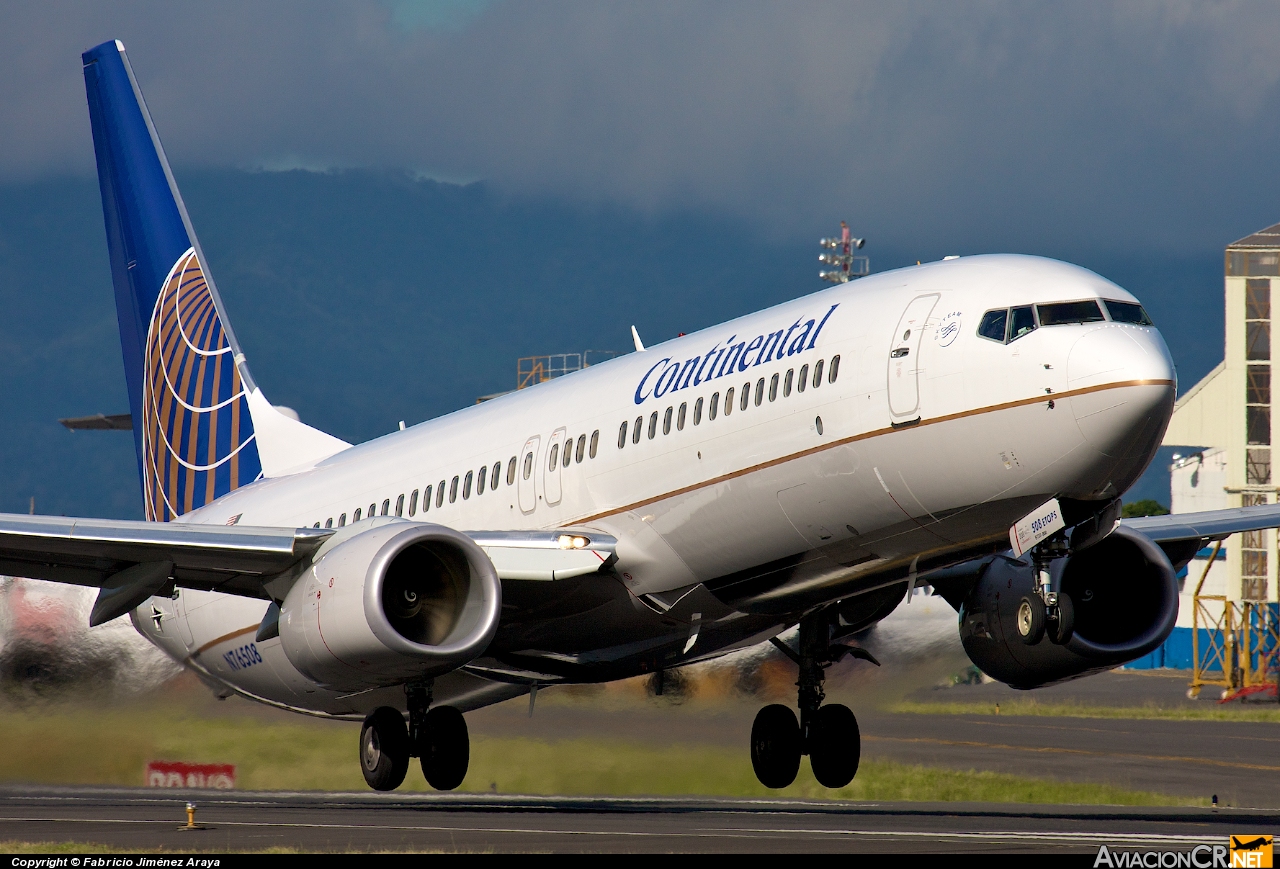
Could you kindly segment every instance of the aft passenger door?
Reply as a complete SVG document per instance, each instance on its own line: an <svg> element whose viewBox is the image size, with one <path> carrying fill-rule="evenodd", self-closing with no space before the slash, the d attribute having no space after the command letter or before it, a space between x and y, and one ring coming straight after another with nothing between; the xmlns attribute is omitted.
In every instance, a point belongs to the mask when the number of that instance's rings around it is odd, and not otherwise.
<svg viewBox="0 0 1280 869"><path fill-rule="evenodd" d="M518 497L521 511L525 514L529 514L535 511L537 498L535 473L538 467L540 442L540 436L534 435L527 440L521 452L520 464L518 470Z"/></svg>
<svg viewBox="0 0 1280 869"><path fill-rule="evenodd" d="M545 494L545 500L548 505L557 505L561 500L562 494L561 475L560 471L563 463L560 453L562 447L567 448L564 443L566 430L562 428L555 431L551 436L549 442L547 465L545 471L543 490Z"/></svg>
<svg viewBox="0 0 1280 869"><path fill-rule="evenodd" d="M903 313L892 337L888 362L888 400L891 422L896 426L921 419L918 382L920 347L927 319L940 297L939 293L917 296L910 302Z"/></svg>

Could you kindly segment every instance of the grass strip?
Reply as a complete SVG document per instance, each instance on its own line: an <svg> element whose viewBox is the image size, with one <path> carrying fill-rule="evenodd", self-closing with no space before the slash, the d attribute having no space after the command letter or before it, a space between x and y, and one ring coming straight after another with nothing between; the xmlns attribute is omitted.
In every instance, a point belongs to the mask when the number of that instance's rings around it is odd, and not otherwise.
<svg viewBox="0 0 1280 869"><path fill-rule="evenodd" d="M1162 707L1154 705L1128 706L1093 706L1071 703L1046 703L1031 699L1015 699L998 703L958 702L901 702L885 707L888 712L935 715L1034 716L1149 720L1208 721L1230 721L1276 723L1280 722L1280 706L1274 704L1263 708L1211 705L1203 707Z"/></svg>
<svg viewBox="0 0 1280 869"><path fill-rule="evenodd" d="M1090 783L1070 783L983 772L938 769L867 758L852 785L836 791L819 786L804 762L796 783L781 791L770 791L756 782L745 747L593 738L554 740L476 735L472 742L470 769L462 791L566 795L696 795L734 797L782 796L877 801L975 801L1133 805L1198 805L1196 801ZM281 724L240 717L189 717L167 707L145 709L10 711L0 713L6 748L0 755L0 781L40 783L142 785L144 764L149 760L235 763L240 790L366 791L357 760L358 724L306 719ZM415 763L401 790L429 791Z"/></svg>
<svg viewBox="0 0 1280 869"><path fill-rule="evenodd" d="M1148 806L1159 805L1201 805L1204 801L1129 790L1101 784L1061 782L981 771L934 768L865 758L854 781L846 788L828 789L817 783L805 761L794 785L774 792L757 783L746 752L714 746L675 745L662 746L603 740L571 740L550 743L518 739L486 740L473 746L472 767L463 787L474 791L491 790L537 794L586 795L703 795L729 797L758 797L771 796L862 801L964 801Z"/></svg>

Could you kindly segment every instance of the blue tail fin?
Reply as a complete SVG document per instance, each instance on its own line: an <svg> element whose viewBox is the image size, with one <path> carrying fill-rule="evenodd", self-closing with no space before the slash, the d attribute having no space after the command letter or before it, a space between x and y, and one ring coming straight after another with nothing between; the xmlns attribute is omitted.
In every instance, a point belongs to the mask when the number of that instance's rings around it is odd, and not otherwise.
<svg viewBox="0 0 1280 869"><path fill-rule="evenodd" d="M169 521L258 478L263 473L247 396L255 388L228 322L154 126L121 43L112 40L82 54L126 375L147 520Z"/></svg>

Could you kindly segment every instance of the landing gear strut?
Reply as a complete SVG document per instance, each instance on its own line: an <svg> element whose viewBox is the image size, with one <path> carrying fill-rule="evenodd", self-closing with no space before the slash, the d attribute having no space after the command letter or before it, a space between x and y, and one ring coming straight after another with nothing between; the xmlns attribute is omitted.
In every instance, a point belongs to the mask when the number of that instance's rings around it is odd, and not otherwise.
<svg viewBox="0 0 1280 869"><path fill-rule="evenodd" d="M1057 645L1066 644L1072 638L1074 627L1074 608L1070 596L1065 593L1052 591L1049 567L1054 558L1069 554L1062 537L1056 536L1044 541L1030 550L1035 580L1035 590L1030 594L1022 597L1019 603L1016 622L1020 638L1025 645L1036 645L1048 634L1050 640Z"/></svg>
<svg viewBox="0 0 1280 869"><path fill-rule="evenodd" d="M430 681L405 684L409 717L408 728L401 712L391 707L379 707L366 718L360 735L360 757L363 776L371 788L384 791L393 790L403 784L411 757L419 757L424 776L429 784L437 790L453 790L463 782L469 765L469 738L466 724L461 712L450 706L431 707L432 689Z"/></svg>
<svg viewBox="0 0 1280 869"><path fill-rule="evenodd" d="M757 715L752 729L751 754L753 767L760 782L771 789L789 786L798 774L801 754L808 754L815 778L825 787L838 788L847 785L856 773L860 758L860 736L856 719L846 706L839 704L821 705L825 697L823 686L825 668L849 653L876 662L866 651L832 643L838 638L830 612L817 612L802 619L799 626L798 652L775 638L772 642L799 666L798 690L799 722L790 708L777 704L765 707Z"/></svg>

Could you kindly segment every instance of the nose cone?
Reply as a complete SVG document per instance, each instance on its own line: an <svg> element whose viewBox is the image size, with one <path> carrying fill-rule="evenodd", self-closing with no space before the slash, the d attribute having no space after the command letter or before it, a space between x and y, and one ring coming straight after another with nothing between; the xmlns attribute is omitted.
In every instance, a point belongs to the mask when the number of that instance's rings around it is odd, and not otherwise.
<svg viewBox="0 0 1280 869"><path fill-rule="evenodd" d="M1115 458L1141 459L1144 465L1158 446L1171 416L1176 389L1176 373L1165 342L1156 329L1110 324L1087 332L1074 343L1068 356L1067 381L1070 408L1085 439L1102 453Z"/></svg>

